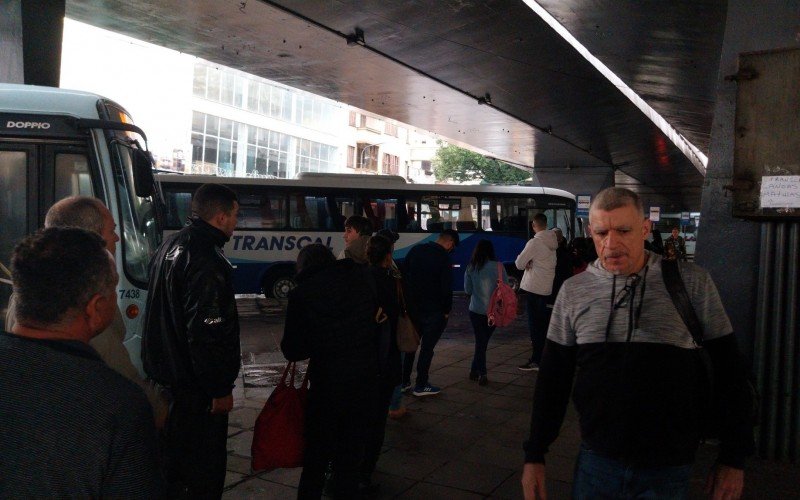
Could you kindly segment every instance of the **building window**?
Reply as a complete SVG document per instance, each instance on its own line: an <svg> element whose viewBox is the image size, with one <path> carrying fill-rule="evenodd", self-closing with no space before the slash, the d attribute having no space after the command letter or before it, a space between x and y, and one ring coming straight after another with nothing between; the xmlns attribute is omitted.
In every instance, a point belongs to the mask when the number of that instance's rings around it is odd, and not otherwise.
<svg viewBox="0 0 800 500"><path fill-rule="evenodd" d="M358 155L356 159L357 168L361 168L367 170L377 172L378 166L379 150L378 146L365 143L358 143L356 148Z"/></svg>
<svg viewBox="0 0 800 500"><path fill-rule="evenodd" d="M354 127L356 126L356 121L357 115L355 111L350 111L349 114L349 126Z"/></svg>
<svg viewBox="0 0 800 500"><path fill-rule="evenodd" d="M247 177L285 178L288 176L288 161L291 136L251 125L247 125L247 159L245 169Z"/></svg>
<svg viewBox="0 0 800 500"><path fill-rule="evenodd" d="M234 175L236 160L236 147L238 128L233 121L215 116L194 112L192 123L192 173L228 176Z"/></svg>
<svg viewBox="0 0 800 500"><path fill-rule="evenodd" d="M393 175L399 175L399 157L395 155L385 154L383 156L383 161L382 170L384 174Z"/></svg>
<svg viewBox="0 0 800 500"><path fill-rule="evenodd" d="M391 136L398 137L398 127L396 124L387 122L385 124L385 134Z"/></svg>
<svg viewBox="0 0 800 500"><path fill-rule="evenodd" d="M356 148L353 146L348 146L347 153L346 166L349 168L355 168L355 164Z"/></svg>
<svg viewBox="0 0 800 500"><path fill-rule="evenodd" d="M383 120L374 117L368 116L362 114L360 117L359 129L365 129L377 133L382 133L384 129L384 125Z"/></svg>
<svg viewBox="0 0 800 500"><path fill-rule="evenodd" d="M336 147L323 144L305 139L298 139L298 145L296 155L297 172L331 172L335 171L335 165Z"/></svg>

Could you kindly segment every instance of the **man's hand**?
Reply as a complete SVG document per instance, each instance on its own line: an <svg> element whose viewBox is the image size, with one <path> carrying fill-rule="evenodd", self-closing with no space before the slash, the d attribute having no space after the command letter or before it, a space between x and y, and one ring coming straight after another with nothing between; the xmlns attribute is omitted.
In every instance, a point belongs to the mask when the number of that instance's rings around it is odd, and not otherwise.
<svg viewBox="0 0 800 500"><path fill-rule="evenodd" d="M210 412L212 414L222 414L229 413L233 406L233 398L232 394L228 394L230 395L220 398L216 398L212 399L212 406Z"/></svg>
<svg viewBox="0 0 800 500"><path fill-rule="evenodd" d="M704 492L714 500L737 500L741 498L743 490L744 474L743 470L723 465L716 465L710 472L707 479Z"/></svg>
<svg viewBox="0 0 800 500"><path fill-rule="evenodd" d="M538 498L541 500L546 500L545 475L545 465L542 463L525 463L521 480L525 500L535 500Z"/></svg>

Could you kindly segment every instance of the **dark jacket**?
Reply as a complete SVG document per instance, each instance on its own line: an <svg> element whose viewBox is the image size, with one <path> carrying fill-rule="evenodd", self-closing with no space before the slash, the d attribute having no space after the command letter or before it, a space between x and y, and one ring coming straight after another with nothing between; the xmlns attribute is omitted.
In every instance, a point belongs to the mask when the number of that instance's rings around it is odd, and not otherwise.
<svg viewBox="0 0 800 500"><path fill-rule="evenodd" d="M298 285L289 294L283 338L281 342L281 349L287 360L296 361L310 358L308 375L313 391L331 396L351 394L358 394L365 383L374 383L378 375L377 326L375 319L377 308L377 295L374 283L370 283L370 270L365 266L357 264L352 259L343 259L322 268L310 269L299 272L296 278Z"/></svg>
<svg viewBox="0 0 800 500"><path fill-rule="evenodd" d="M142 343L142 358L145 371L151 379L177 390L198 390L212 398L220 398L230 394L241 364L238 315L232 283L232 267L222 252L222 247L228 239L221 231L199 219L194 219L191 224L164 241L151 261L150 277Z"/></svg>
<svg viewBox="0 0 800 500"><path fill-rule="evenodd" d="M402 271L405 289L405 297L409 313L412 318L434 313L449 314L452 307L452 273L451 264L447 251L435 241L414 246L409 252L403 262Z"/></svg>
<svg viewBox="0 0 800 500"><path fill-rule="evenodd" d="M378 326L378 350L380 366L380 377L390 385L396 385L401 382L402 372L400 353L397 343L397 325L400 307L397 291L399 277L393 269L370 266L370 270L375 280L379 305L387 316L386 322Z"/></svg>

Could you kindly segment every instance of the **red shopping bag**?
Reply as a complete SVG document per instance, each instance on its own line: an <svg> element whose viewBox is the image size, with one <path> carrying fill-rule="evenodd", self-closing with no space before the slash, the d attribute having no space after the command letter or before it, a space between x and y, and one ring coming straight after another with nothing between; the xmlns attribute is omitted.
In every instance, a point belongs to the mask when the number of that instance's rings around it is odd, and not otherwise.
<svg viewBox="0 0 800 500"><path fill-rule="evenodd" d="M266 402L256 421L251 451L252 459L252 467L253 471L269 470L280 468L293 468L302 466L303 454L305 444L304 435L304 419L308 387L307 372L300 387L296 388L294 384L296 366L294 362L288 362L280 382ZM287 385L287 375L291 372L290 380Z"/></svg>

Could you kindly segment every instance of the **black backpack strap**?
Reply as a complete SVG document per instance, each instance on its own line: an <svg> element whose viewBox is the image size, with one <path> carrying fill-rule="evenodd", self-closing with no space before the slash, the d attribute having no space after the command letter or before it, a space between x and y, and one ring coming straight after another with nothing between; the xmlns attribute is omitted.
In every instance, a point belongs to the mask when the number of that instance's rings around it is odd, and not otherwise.
<svg viewBox="0 0 800 500"><path fill-rule="evenodd" d="M677 261L673 260L662 260L662 274L665 285L671 297L675 307L691 334L697 346L703 346L703 329L698 317L693 307L680 272Z"/></svg>

